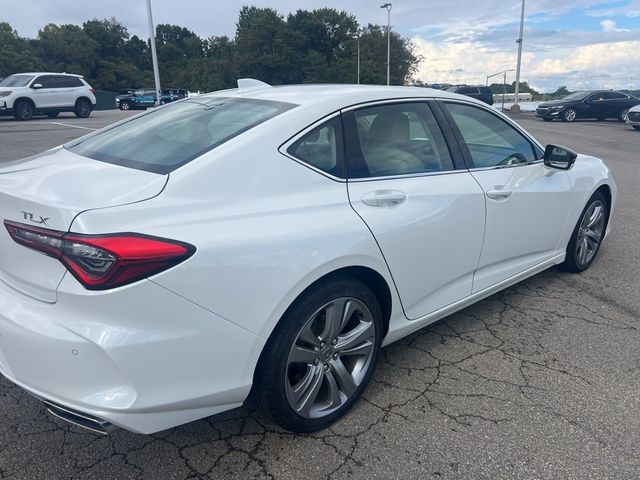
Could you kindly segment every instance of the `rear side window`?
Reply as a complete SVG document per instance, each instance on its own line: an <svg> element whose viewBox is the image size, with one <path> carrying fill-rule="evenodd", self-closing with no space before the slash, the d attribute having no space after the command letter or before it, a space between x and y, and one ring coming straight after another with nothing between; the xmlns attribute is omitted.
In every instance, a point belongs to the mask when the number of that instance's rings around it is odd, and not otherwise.
<svg viewBox="0 0 640 480"><path fill-rule="evenodd" d="M287 150L288 153L310 165L332 175L339 177L344 177L342 154L343 147L341 122L339 116L334 118L315 128L306 134L290 146Z"/></svg>
<svg viewBox="0 0 640 480"><path fill-rule="evenodd" d="M68 145L64 147L77 154L101 161L161 174L169 173L232 138L294 107L294 104L261 100L214 97L199 97L154 110L124 123Z"/></svg>
<svg viewBox="0 0 640 480"><path fill-rule="evenodd" d="M78 77L64 76L56 77L57 88L72 88L84 86L81 81Z"/></svg>
<svg viewBox="0 0 640 480"><path fill-rule="evenodd" d="M348 142L351 146L347 161L349 178L359 178L417 174L454 170L454 165L448 150L442 133L427 103L389 104L363 108L354 112L355 130L353 134L357 135L357 141Z"/></svg>

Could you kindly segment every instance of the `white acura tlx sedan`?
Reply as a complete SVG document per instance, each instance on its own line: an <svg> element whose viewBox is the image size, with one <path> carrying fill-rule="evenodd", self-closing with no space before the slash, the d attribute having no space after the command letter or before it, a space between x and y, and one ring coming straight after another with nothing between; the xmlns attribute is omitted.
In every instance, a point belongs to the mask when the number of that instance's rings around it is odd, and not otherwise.
<svg viewBox="0 0 640 480"><path fill-rule="evenodd" d="M118 427L147 434L240 406L249 397L278 424L293 431L314 431L331 425L359 398L372 374L380 347L558 263L574 273L587 269L597 255L614 208L616 189L611 172L601 160L554 145L543 146L517 124L479 101L463 96L424 88L320 85L272 87L254 80L240 80L238 88L195 97L146 112L36 156L0 166L0 372L47 404L48 410L66 420L104 433Z"/></svg>

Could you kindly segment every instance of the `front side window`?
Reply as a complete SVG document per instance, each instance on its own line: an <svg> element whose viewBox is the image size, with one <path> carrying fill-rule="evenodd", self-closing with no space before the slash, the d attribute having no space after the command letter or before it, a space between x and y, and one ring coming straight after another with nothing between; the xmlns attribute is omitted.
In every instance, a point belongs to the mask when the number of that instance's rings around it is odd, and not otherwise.
<svg viewBox="0 0 640 480"><path fill-rule="evenodd" d="M41 84L43 89L44 88L55 88L59 85L57 85L56 77L52 76L39 76L34 82L34 84Z"/></svg>
<svg viewBox="0 0 640 480"><path fill-rule="evenodd" d="M232 138L294 107L294 104L253 99L206 97L202 96L160 108L121 124L65 146L71 152L100 161L161 174L169 173Z"/></svg>
<svg viewBox="0 0 640 480"><path fill-rule="evenodd" d="M508 166L533 162L537 160L534 148L530 141L505 121L497 116L483 109L472 106L454 103L445 103L446 107L451 114L468 148L474 167L479 168L502 166Z"/></svg>
<svg viewBox="0 0 640 480"><path fill-rule="evenodd" d="M347 158L348 174L350 178L359 178L401 175L448 171L455 169L442 133L430 108L427 103L390 104L363 108L354 112L355 128L352 134L357 136L357 141L347 142L351 147Z"/></svg>
<svg viewBox="0 0 640 480"><path fill-rule="evenodd" d="M334 118L315 128L303 136L291 145L287 150L288 153L310 165L332 175L339 177L344 177L342 162L342 128L339 116Z"/></svg>

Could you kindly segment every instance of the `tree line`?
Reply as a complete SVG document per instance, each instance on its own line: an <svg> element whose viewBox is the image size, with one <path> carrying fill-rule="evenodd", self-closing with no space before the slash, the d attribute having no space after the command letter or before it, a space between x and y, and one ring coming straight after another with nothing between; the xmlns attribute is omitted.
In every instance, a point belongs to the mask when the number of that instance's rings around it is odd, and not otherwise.
<svg viewBox="0 0 640 480"><path fill-rule="evenodd" d="M357 83L357 48L360 44L360 82L366 84L386 84L387 28L372 24L360 26L352 14L334 9L298 10L285 17L272 8L245 7L240 10L234 37L222 36L200 37L190 30L176 25L160 24L156 26L156 42L162 88L187 88L193 91L208 91L235 87L237 78L252 77L273 84L314 83ZM49 71L82 74L96 89L115 90L153 86L153 76L149 41L129 33L128 29L115 18L88 20L80 26L48 24L32 39L22 37L6 22L0 22L0 78L16 73L30 71ZM397 85L408 84L420 61L409 39L391 30L391 83Z"/></svg>

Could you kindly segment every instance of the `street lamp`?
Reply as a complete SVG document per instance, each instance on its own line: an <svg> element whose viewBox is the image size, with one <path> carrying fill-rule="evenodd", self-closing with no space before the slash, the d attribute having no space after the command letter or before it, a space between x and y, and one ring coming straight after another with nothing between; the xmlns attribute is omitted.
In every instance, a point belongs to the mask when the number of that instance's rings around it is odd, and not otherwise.
<svg viewBox="0 0 640 480"><path fill-rule="evenodd" d="M360 84L360 39L362 32L362 31L359 27L356 32L357 48L357 84Z"/></svg>
<svg viewBox="0 0 640 480"><path fill-rule="evenodd" d="M387 37L387 86L391 85L390 84L390 14L392 7L392 3L386 3L382 5L381 4L380 8L385 8L388 14Z"/></svg>
<svg viewBox="0 0 640 480"><path fill-rule="evenodd" d="M149 22L150 40L152 55L152 59L154 74L156 97L155 106L160 106L161 92L160 81L155 40L154 27L152 16L151 4L151 0L147 0L148 20Z"/></svg>
<svg viewBox="0 0 640 480"><path fill-rule="evenodd" d="M513 108L513 111L519 112L518 100L519 94L520 71L521 65L522 46L523 38L524 17L525 9L525 0L522 0L521 15L520 28L519 37L516 42L518 43L518 50L516 70L515 97Z"/></svg>

